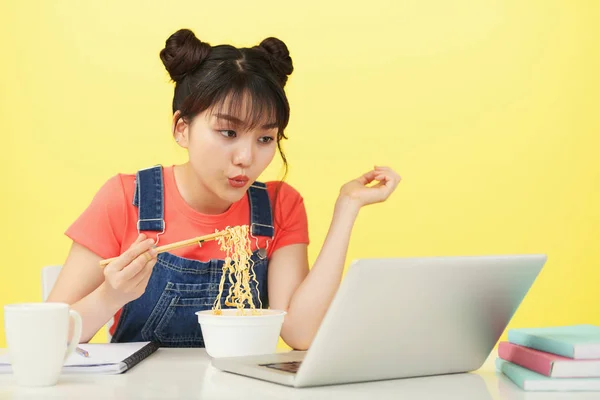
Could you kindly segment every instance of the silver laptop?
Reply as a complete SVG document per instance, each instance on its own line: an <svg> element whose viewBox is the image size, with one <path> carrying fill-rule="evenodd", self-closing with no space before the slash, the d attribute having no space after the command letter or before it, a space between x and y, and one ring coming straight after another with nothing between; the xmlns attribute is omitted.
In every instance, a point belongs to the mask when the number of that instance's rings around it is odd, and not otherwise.
<svg viewBox="0 0 600 400"><path fill-rule="evenodd" d="M212 365L221 370L294 387L304 387L467 372L480 368L492 350L548 258L544 255L500 255L488 256L360 259L351 264L330 306L308 351L296 351L259 356L212 358Z"/></svg>

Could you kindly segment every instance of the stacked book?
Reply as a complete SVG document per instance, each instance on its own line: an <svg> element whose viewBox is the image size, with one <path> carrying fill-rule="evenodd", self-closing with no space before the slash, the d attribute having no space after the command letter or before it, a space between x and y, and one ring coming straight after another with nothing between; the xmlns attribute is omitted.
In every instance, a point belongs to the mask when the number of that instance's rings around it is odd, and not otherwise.
<svg viewBox="0 0 600 400"><path fill-rule="evenodd" d="M513 382L524 390L531 391L600 391L600 326L590 325L565 326L513 329L508 330L508 341L499 342L498 355L496 362L496 369L501 372Z"/></svg>

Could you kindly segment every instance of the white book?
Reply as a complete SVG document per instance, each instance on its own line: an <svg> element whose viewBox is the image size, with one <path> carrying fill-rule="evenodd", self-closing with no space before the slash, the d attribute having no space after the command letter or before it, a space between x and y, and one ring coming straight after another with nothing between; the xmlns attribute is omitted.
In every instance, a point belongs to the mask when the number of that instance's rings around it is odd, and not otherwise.
<svg viewBox="0 0 600 400"><path fill-rule="evenodd" d="M87 357L77 352L72 353L65 363L61 373L74 373L120 374L132 368L140 362L152 354L158 349L158 344L151 342L130 342L128 343L90 344L80 344L78 347L88 352L89 356ZM0 350L0 373L12 373L12 369L8 353L6 349Z"/></svg>

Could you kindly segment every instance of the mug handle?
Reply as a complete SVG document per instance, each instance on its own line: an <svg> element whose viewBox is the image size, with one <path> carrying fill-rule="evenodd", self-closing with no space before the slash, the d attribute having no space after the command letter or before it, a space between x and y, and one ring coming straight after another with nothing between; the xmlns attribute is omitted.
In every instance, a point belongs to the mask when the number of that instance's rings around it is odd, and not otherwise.
<svg viewBox="0 0 600 400"><path fill-rule="evenodd" d="M73 318L74 325L73 330L73 334L70 342L67 348L64 359L65 361L75 350L79 343L81 337L82 331L82 321L81 317L77 312L73 310L69 310L69 315L72 320Z"/></svg>

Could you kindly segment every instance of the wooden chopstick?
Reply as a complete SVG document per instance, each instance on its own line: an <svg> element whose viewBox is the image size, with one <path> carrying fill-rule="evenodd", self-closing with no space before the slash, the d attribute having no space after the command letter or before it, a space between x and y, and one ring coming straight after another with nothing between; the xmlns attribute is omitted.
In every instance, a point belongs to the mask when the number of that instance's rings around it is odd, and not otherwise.
<svg viewBox="0 0 600 400"><path fill-rule="evenodd" d="M226 230L222 231L181 241L166 245L155 248L157 254L169 251L178 248L201 243L207 241L212 240L225 235L229 233ZM104 267L110 263L118 258L117 256L112 258L99 261L100 267Z"/></svg>

